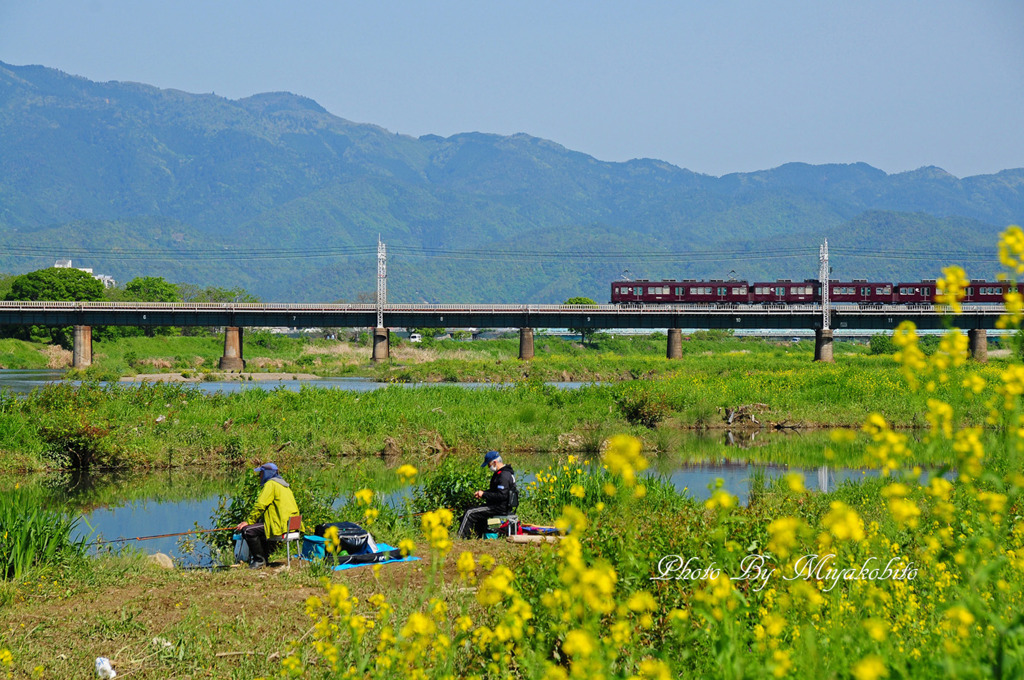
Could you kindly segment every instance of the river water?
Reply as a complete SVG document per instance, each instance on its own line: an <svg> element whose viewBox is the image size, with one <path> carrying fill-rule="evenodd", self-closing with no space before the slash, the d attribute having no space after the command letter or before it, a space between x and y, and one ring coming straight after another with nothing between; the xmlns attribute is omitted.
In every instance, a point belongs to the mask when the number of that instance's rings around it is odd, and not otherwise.
<svg viewBox="0 0 1024 680"><path fill-rule="evenodd" d="M327 388L358 392L367 392L387 387L394 384L409 387L436 386L452 386L470 389L482 389L509 386L509 383L463 382L384 383L363 377L330 377L308 380L251 380L204 381L185 383L198 389L204 393L211 394L219 392L229 394L254 389L272 390L281 388L297 392L306 387ZM62 382L63 370L22 370L2 369L0 373L0 390L7 390L15 394L24 395L49 383ZM567 381L545 383L560 389L575 389L597 383ZM140 384L133 381L124 381L117 384L128 386ZM67 381L79 385L81 381Z"/></svg>

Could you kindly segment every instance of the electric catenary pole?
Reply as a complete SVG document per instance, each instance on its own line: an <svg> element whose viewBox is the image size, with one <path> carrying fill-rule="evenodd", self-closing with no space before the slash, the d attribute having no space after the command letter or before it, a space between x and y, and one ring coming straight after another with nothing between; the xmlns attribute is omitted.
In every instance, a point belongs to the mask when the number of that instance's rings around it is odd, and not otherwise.
<svg viewBox="0 0 1024 680"><path fill-rule="evenodd" d="M377 291L376 300L377 322L376 328L383 328L383 317L387 294L387 284L386 279L387 275L386 266L387 259L386 254L386 245L381 242L380 236L378 236L377 271Z"/></svg>
<svg viewBox="0 0 1024 680"><path fill-rule="evenodd" d="M819 257L820 265L819 278L822 289L821 297L822 303L823 323L822 330L830 330L830 298L828 249L827 238L819 249Z"/></svg>

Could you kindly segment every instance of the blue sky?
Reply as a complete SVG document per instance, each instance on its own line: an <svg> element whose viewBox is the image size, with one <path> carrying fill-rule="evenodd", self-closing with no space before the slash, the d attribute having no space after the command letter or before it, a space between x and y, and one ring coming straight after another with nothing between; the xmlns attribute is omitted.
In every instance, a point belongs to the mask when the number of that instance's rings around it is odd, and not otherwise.
<svg viewBox="0 0 1024 680"><path fill-rule="evenodd" d="M786 162L865 162L892 173L935 164L960 177L1024 165L1024 3L1015 1L699 2L522 1L518 2L347 2L336 0L266 1L4 0L0 4L0 60L17 65L41 64L99 81L122 80L237 98L260 92L284 90L311 97L337 116L413 135L482 131L503 134L526 132L611 162L647 156L713 175L775 167Z"/></svg>

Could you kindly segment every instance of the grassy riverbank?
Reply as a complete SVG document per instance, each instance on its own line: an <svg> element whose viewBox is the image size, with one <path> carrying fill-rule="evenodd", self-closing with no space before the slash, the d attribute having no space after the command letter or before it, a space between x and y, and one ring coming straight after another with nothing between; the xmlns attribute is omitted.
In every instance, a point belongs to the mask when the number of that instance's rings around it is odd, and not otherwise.
<svg viewBox="0 0 1024 680"><path fill-rule="evenodd" d="M890 357L851 356L832 365L814 364L801 355L727 354L688 356L677 363L659 359L665 368L663 375L563 391L529 378L505 387L472 390L447 386L411 387L396 385L365 393L309 388L298 391L252 389L240 393L208 395L182 384L49 386L25 398L0 398L0 467L11 471L61 467L163 467L246 463L253 459L336 462L351 456L413 457L496 449L520 453L541 451L595 453L611 433L628 432L640 438L648 450L669 451L677 447L680 430L724 426L727 410L747 406L748 417L736 417L734 428L745 429L777 423L814 427L856 426L873 411L900 427L925 426L928 398L949 399L964 423L982 423L984 397L958 389L964 369L952 369L947 382L931 394L907 393L905 380ZM997 378L1001 368L993 364L976 370L988 380Z"/></svg>

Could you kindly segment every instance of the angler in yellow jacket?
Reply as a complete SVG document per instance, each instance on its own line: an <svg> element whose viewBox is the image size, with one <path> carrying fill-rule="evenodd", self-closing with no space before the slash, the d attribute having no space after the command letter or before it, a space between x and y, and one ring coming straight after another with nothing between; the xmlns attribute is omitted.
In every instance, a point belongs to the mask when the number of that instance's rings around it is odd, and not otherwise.
<svg viewBox="0 0 1024 680"><path fill-rule="evenodd" d="M261 568L266 566L268 557L268 541L276 539L287 532L288 521L291 517L301 515L288 483L281 476L277 466L273 463L264 463L253 470L260 475L262 489L248 518L237 525L236 529L240 531L249 548L250 558L250 568Z"/></svg>

